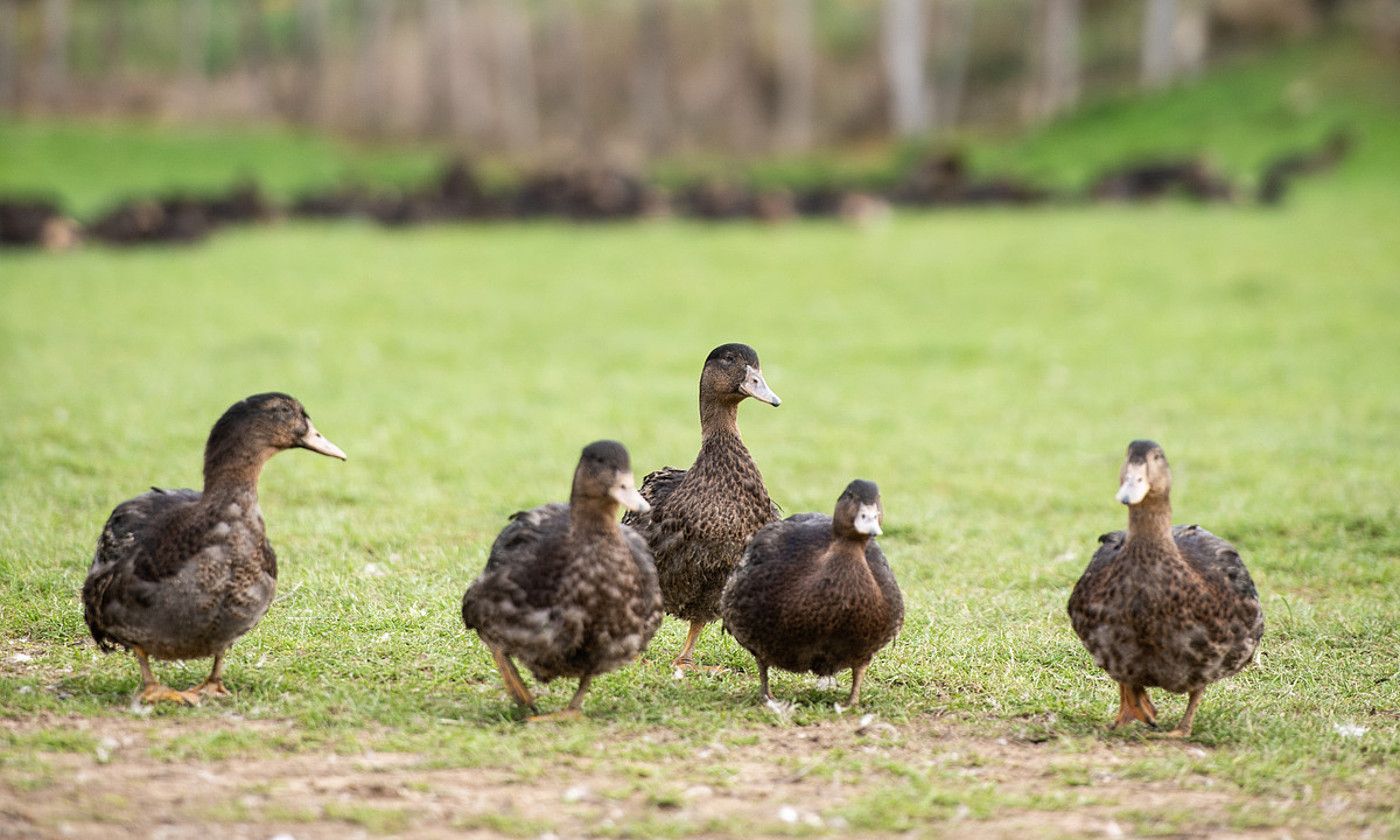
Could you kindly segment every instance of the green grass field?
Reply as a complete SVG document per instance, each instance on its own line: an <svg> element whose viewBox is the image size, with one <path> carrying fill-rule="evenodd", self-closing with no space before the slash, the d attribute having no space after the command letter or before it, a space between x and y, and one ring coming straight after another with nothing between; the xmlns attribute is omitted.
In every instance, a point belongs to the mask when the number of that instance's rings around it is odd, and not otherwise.
<svg viewBox="0 0 1400 840"><path fill-rule="evenodd" d="M481 835L750 836L755 834L990 833L1400 833L1393 796L1400 777L1400 204L1387 155L1373 151L1280 211L1183 205L906 215L869 230L812 222L776 228L659 223L590 227L544 224L385 231L365 225L292 225L224 232L198 248L0 254L0 807L40 833L211 822L327 837L345 825L380 834L453 828ZM759 706L751 659L712 628L699 653L732 673L674 680L667 665L684 628L668 619L643 662L595 681L584 723L538 727L520 723L481 644L461 629L459 599L509 512L566 496L579 448L600 436L625 441L638 471L689 463L697 447L696 378L707 350L730 339L754 344L783 407L746 404L739 420L773 495L788 511L827 510L853 476L879 481L887 508L885 547L907 596L906 629L869 671L862 712L838 714L810 677L778 676L773 690L798 704L785 718ZM212 422L234 399L269 388L293 392L351 459L343 464L297 451L275 458L262 478L262 507L281 560L278 602L230 656L230 700L133 714L137 672L130 657L95 653L76 598L98 533L111 507L151 485L197 486L202 444ZM1268 626L1257 664L1208 692L1189 744L1105 731L1117 694L1071 632L1063 606L1099 535L1126 521L1113 496L1124 444L1137 436L1159 440L1174 463L1176 515L1235 541L1261 590ZM207 661L157 668L177 688L202 679ZM573 685L554 684L542 704L562 706ZM172 801L152 792L183 781L193 793ZM1400 149L1399 134L1377 135L1371 150ZM1161 698L1164 720L1175 721L1183 698Z"/></svg>

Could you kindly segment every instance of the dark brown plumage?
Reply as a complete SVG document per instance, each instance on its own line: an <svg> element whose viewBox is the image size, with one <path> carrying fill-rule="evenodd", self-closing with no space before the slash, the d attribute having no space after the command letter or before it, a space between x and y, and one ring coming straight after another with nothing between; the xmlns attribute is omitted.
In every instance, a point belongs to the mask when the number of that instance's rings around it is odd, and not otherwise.
<svg viewBox="0 0 1400 840"><path fill-rule="evenodd" d="M229 408L212 429L205 450L204 491L156 489L118 505L104 526L82 594L86 622L96 642L105 652L122 646L134 652L142 672L141 700L148 702L166 700L195 705L201 696L227 694L221 676L224 653L233 642L257 624L272 600L277 576L276 556L267 540L257 494L257 480L266 461L281 450L300 447L344 460L345 454L316 430L299 401L283 393L253 395ZM157 683L147 659L179 660L214 656L210 677L194 690L179 692Z"/></svg>
<svg viewBox="0 0 1400 840"><path fill-rule="evenodd" d="M585 447L576 470L569 504L550 504L514 514L493 545L486 567L465 593L462 606L463 621L489 648L510 694L522 706L536 712L534 700L516 670L511 657L519 659L540 682L566 675L580 679L578 689L563 715L578 715L591 677L616 669L638 657L661 623L661 597L651 553L641 535L617 522L618 505L644 512L649 506L635 488L628 455L622 444L602 440Z"/></svg>
<svg viewBox="0 0 1400 840"><path fill-rule="evenodd" d="M773 700L768 687L768 667L828 676L849 668L853 671L849 705L858 704L863 676L874 654L894 638L903 624L903 604L900 589L876 541L883 515L878 489L872 481L852 481L838 500L832 518L818 513L799 514L767 525L754 535L723 591L721 607L725 628L757 659L762 700Z"/></svg>
<svg viewBox="0 0 1400 840"><path fill-rule="evenodd" d="M674 663L679 667L693 667L692 649L704 625L718 617L721 590L750 538L762 526L777 519L778 511L768 495L761 475L741 438L737 424L738 405L749 396L776 406L781 402L765 383L756 351L744 344L728 344L715 348L706 359L700 380L701 449L689 471L667 467L647 475L640 490L652 509L623 517L645 537L655 556L666 612L691 623L687 639Z"/></svg>
<svg viewBox="0 0 1400 840"><path fill-rule="evenodd" d="M1100 536L1100 546L1070 597L1068 608L1073 627L1097 664L1120 684L1120 709L1113 728L1135 719L1156 727L1156 711L1145 688L1156 687L1191 696L1184 717L1171 735L1188 736L1205 686L1241 671L1252 659L1263 632L1263 613L1254 585L1237 551L1228 543L1196 525L1172 527L1170 502L1171 472L1161 447L1150 441L1133 441L1120 474L1119 502L1129 505L1129 529Z"/></svg>

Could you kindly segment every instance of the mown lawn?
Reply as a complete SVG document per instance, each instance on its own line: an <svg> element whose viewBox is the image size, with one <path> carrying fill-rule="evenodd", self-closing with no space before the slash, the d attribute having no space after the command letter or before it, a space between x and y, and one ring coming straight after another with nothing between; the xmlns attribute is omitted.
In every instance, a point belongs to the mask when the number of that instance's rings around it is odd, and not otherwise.
<svg viewBox="0 0 1400 840"><path fill-rule="evenodd" d="M871 671L865 709L898 727L940 717L971 733L1036 735L1075 753L1105 736L1114 686L1094 669L1069 628L1062 605L1101 532L1122 526L1124 512L1112 499L1122 448L1131 437L1154 436L1174 459L1178 519L1205 524L1239 544L1262 593L1269 623L1258 666L1207 693L1192 752L1145 743L1128 755L1133 772L1154 780L1196 779L1303 804L1343 791L1370 806L1278 820L1382 821L1400 754L1400 568L1400 356L1400 239L1392 205L1354 209L1345 193L1323 191L1285 212L1179 206L897 217L888 227L514 226L386 232L362 226L292 226L221 234L198 249L3 256L0 458L0 624L7 646L0 700L14 752L39 762L73 720L125 717L137 674L129 658L94 653L76 599L96 534L112 505L148 486L197 483L203 437L224 406L247 393L278 387L298 395L350 462L284 453L264 473L261 502L282 561L281 599L234 651L228 674L235 698L194 710L157 711L163 755L200 760L267 751L410 750L441 766L506 766L546 775L556 763L667 762L648 739L664 731L681 753L723 737L833 719L832 699L804 678L780 677L775 690L800 704L785 724L757 705L750 660L731 640L709 631L702 654L736 670L729 678L673 680L665 662L680 641L681 625L667 622L646 662L598 680L583 724L546 732L519 725L480 644L461 630L458 601L509 511L564 496L578 448L599 436L625 440L639 470L688 462L696 450L695 377L709 347L736 338L757 347L783 408L747 405L740 422L775 497L789 510L828 509L850 477L877 479L888 507L885 546L909 598L907 628ZM861 757L817 755L882 780L868 795L922 804L911 819L936 819L965 784ZM291 722L273 739L216 724L232 712L244 719ZM10 784L45 784L43 771L15 758L3 767ZM856 798L857 827L880 828L894 811ZM161 668L172 684L197 682L206 663ZM191 718L215 723L180 734Z"/></svg>
<svg viewBox="0 0 1400 840"><path fill-rule="evenodd" d="M223 232L197 248L0 254L0 813L28 813L41 831L186 820L330 832L349 824L376 833L425 830L419 798L491 784L510 805L440 803L451 827L484 835L594 834L606 836L910 831L1066 832L1400 832L1392 801L1400 775L1400 196L1394 190L1396 120L1376 116L1369 143L1336 178L1307 184L1283 210L1167 205L897 215L887 226L511 225L385 231L368 225L288 225ZM907 595L907 626L868 674L862 721L805 677L778 676L774 691L798 704L787 717L759 707L750 658L712 628L699 652L733 673L674 681L667 665L684 628L668 620L643 662L595 681L584 723L539 728L521 724L478 641L461 630L459 599L509 512L565 496L579 448L600 436L625 441L638 471L689 463L697 447L696 378L707 350L731 339L754 344L783 407L746 404L739 421L774 496L788 511L826 510L853 476L879 481L887 510L885 546ZM280 596L262 623L235 647L226 674L235 697L194 709L129 710L138 675L129 656L98 656L86 633L77 596L98 531L112 506L148 487L198 484L201 448L210 424L231 401L270 388L297 394L349 462L284 453L263 474L262 507L281 560ZM1157 438L1173 461L1177 519L1201 523L1239 545L1263 597L1268 627L1257 664L1208 692L1190 745L1104 731L1117 694L1073 637L1063 606L1099 535L1126 521L1113 496L1123 447L1133 437ZM395 797L306 803L290 780L312 778L337 759L374 763L387 754L411 763L415 777L394 779ZM144 787L64 799L144 769L172 785L170 768L186 768L197 791L243 766L275 769L224 797L152 804ZM175 687L199 681L207 662L158 667ZM1169 724L1185 705L1180 697L1157 700ZM553 686L542 704L562 706L573 686Z"/></svg>

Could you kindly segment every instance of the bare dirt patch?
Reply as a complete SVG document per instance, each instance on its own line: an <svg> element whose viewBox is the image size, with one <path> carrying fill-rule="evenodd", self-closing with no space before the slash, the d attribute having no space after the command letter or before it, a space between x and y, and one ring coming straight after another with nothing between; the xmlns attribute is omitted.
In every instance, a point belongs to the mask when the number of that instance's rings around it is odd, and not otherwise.
<svg viewBox="0 0 1400 840"><path fill-rule="evenodd" d="M1145 750L1202 750L1198 746L1087 739L1069 742L1052 739L985 736L934 717L897 726L851 714L817 724L728 732L709 745L654 762L569 757L543 771L507 766L444 769L412 754L363 752L352 756L323 752L210 760L172 760L158 750L171 729L221 731L230 727L274 735L290 726L278 722L54 717L0 722L0 730L20 739L71 729L82 734L64 751L34 750L27 772L6 774L0 788L0 838L147 836L169 838L246 837L344 838L399 834L426 837L736 836L918 834L1001 837L1024 836L1321 836L1327 832L1299 822L1294 802L1258 801L1202 777L1143 782L1124 773ZM661 748L681 741L660 729L644 737ZM1356 805L1323 802L1312 809Z"/></svg>

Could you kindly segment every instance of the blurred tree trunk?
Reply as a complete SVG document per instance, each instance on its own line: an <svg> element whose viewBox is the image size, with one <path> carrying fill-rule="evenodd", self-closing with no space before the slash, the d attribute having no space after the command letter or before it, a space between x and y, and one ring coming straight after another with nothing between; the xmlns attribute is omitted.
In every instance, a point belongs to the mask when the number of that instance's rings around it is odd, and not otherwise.
<svg viewBox="0 0 1400 840"><path fill-rule="evenodd" d="M107 0L106 4L101 37L101 65L108 81L112 81L121 74L124 56L127 12L129 4L127 0Z"/></svg>
<svg viewBox="0 0 1400 840"><path fill-rule="evenodd" d="M1169 84L1173 76L1174 54L1174 38L1177 16L1177 0L1146 0L1143 22L1141 56L1141 84L1148 88L1158 88Z"/></svg>
<svg viewBox="0 0 1400 840"><path fill-rule="evenodd" d="M1079 40L1080 16L1079 0L1038 0L1035 12L1035 32L1032 49L1035 56L1029 107L1031 117L1042 119L1052 116L1077 103L1080 91L1080 53Z"/></svg>
<svg viewBox="0 0 1400 840"><path fill-rule="evenodd" d="M18 0L0 0L0 108L11 110L19 108L21 95L20 74L20 42L18 28Z"/></svg>
<svg viewBox="0 0 1400 840"><path fill-rule="evenodd" d="M180 41L179 52L181 71L181 87L185 107L198 114L205 106L208 34L211 21L211 0L183 0L179 12Z"/></svg>
<svg viewBox="0 0 1400 840"><path fill-rule="evenodd" d="M384 135L388 129L387 111L390 94L390 80L389 63L393 30L394 4L385 0L361 0L359 10L361 36L357 59L356 82L356 103L357 121L361 130L372 135Z"/></svg>
<svg viewBox="0 0 1400 840"><path fill-rule="evenodd" d="M459 0L456 30L452 37L455 46L452 62L460 82L457 92L458 101L454 107L456 122L453 132L476 141L483 141L490 138L494 122L489 58L491 37L490 10L479 0Z"/></svg>
<svg viewBox="0 0 1400 840"><path fill-rule="evenodd" d="M62 111L66 106L68 90L68 53L70 29L70 5L68 0L43 0L41 11L42 52L39 79L39 99L49 108Z"/></svg>
<svg viewBox="0 0 1400 840"><path fill-rule="evenodd" d="M728 113L731 147L741 155L758 151L764 135L762 109L754 90L761 71L756 58L756 49L754 33L753 7L748 0L730 0L721 8L722 28L726 43L728 75Z"/></svg>
<svg viewBox="0 0 1400 840"><path fill-rule="evenodd" d="M503 137L514 152L533 151L539 139L539 114L534 69L530 8L513 0L497 0L494 7L495 37L498 59L498 87L497 107Z"/></svg>
<svg viewBox="0 0 1400 840"><path fill-rule="evenodd" d="M884 0L882 14L881 47L890 99L891 128L898 137L910 137L924 134L932 128L931 99L925 75L926 31L923 0Z"/></svg>
<svg viewBox="0 0 1400 840"><path fill-rule="evenodd" d="M1174 72L1188 76L1197 76L1204 70L1209 48L1210 0L1179 0L1180 5L1174 33Z"/></svg>
<svg viewBox="0 0 1400 840"><path fill-rule="evenodd" d="M973 0L941 0L936 7L937 52L941 58L934 94L934 102L937 107L934 116L934 124L941 127L954 127L960 120L970 61L974 18Z"/></svg>
<svg viewBox="0 0 1400 840"><path fill-rule="evenodd" d="M637 130L646 153L652 157L670 150L672 139L670 105L668 96L669 74L668 58L670 47L670 0L640 0L632 89L632 106Z"/></svg>
<svg viewBox="0 0 1400 840"><path fill-rule="evenodd" d="M599 146L591 111L594 104L593 75L588 56L585 33L585 22L576 0L552 0L549 9L549 53L561 65L569 70L558 108L563 129L561 133L569 140L575 152L580 152L589 158L595 157Z"/></svg>
<svg viewBox="0 0 1400 840"><path fill-rule="evenodd" d="M329 10L328 0L298 0L297 11L297 41L296 45L298 76L294 107L296 118L303 123L317 123L325 116L323 107L327 77Z"/></svg>
<svg viewBox="0 0 1400 840"><path fill-rule="evenodd" d="M776 50L779 78L777 118L777 139L779 147L786 150L804 151L811 147L813 138L815 75L816 68L812 0L779 0L777 11L777 29Z"/></svg>
<svg viewBox="0 0 1400 840"><path fill-rule="evenodd" d="M426 0L422 18L426 60L425 75L425 129L431 134L441 136L453 132L458 124L456 109L460 106L461 68L454 55L461 46L456 40L461 28L459 0Z"/></svg>

